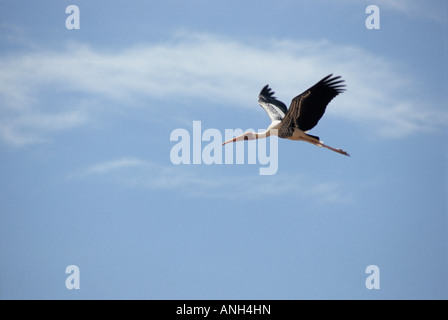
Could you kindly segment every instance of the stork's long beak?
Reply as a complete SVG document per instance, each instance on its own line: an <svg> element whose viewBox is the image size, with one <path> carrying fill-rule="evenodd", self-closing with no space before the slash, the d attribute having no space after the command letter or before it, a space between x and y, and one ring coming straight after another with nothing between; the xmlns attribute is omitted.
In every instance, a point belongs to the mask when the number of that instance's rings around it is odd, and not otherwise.
<svg viewBox="0 0 448 320"><path fill-rule="evenodd" d="M228 143L235 142L237 141L237 138L232 138L234 139L231 139L227 141L226 140L223 144L222 142L222 146L223 146Z"/></svg>

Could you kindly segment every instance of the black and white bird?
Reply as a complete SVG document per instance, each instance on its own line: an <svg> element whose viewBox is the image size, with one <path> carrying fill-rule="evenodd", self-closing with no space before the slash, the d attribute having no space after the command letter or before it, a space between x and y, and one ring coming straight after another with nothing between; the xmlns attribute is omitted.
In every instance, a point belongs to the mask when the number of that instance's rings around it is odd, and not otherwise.
<svg viewBox="0 0 448 320"><path fill-rule="evenodd" d="M334 97L345 90L344 80L340 79L342 77L330 74L314 85L293 99L288 110L285 104L274 97L275 92L267 85L261 90L258 101L260 105L268 114L272 122L266 131L258 133L254 132L246 132L239 136L224 142L223 145L231 142L260 139L269 137L271 135L276 135L281 138L308 142L320 147L324 147L331 150L344 155L349 156L347 152L341 149L337 149L324 144L319 137L306 133L315 127L324 114L327 106Z"/></svg>

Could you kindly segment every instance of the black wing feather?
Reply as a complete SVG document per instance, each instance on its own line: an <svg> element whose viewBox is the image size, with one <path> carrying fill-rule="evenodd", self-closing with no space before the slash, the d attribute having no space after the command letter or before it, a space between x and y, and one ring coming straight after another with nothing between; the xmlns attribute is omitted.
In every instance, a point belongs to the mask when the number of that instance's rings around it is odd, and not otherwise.
<svg viewBox="0 0 448 320"><path fill-rule="evenodd" d="M284 119L289 118L289 126L294 126L304 131L307 131L313 128L319 122L326 110L327 106L332 99L345 90L344 80L341 80L339 75L335 77L331 74L326 77L304 92L293 99L287 115Z"/></svg>
<svg viewBox="0 0 448 320"><path fill-rule="evenodd" d="M274 96L275 92L273 92L269 85L266 85L261 91L259 95L259 99L258 101L260 105L268 114L272 121L277 120L283 120L288 110L286 105L275 97Z"/></svg>

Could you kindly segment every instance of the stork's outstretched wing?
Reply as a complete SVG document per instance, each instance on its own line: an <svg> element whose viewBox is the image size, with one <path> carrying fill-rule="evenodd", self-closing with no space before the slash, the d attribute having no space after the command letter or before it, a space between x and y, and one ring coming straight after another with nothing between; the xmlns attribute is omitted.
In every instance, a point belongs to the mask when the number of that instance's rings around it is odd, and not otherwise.
<svg viewBox="0 0 448 320"><path fill-rule="evenodd" d="M276 121L276 120L280 121L284 118L287 113L288 109L284 103L276 99L273 95L275 94L267 84L261 91L259 95L259 99L258 101L260 105L267 113L272 121Z"/></svg>
<svg viewBox="0 0 448 320"><path fill-rule="evenodd" d="M283 124L280 131L291 131L295 126L303 131L307 131L311 129L316 125L323 115L329 102L336 96L345 90L344 80L340 80L340 76L334 77L331 73L312 87L308 89L293 99L287 114L283 120Z"/></svg>

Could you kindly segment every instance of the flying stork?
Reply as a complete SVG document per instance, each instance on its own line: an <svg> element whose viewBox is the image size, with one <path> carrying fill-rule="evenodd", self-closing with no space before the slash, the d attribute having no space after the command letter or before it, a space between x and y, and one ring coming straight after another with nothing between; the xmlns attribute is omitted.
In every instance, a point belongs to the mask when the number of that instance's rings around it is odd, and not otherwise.
<svg viewBox="0 0 448 320"><path fill-rule="evenodd" d="M319 137L308 134L308 131L315 127L325 112L327 106L332 99L345 90L344 80L340 79L340 76L333 77L332 73L293 99L288 110L285 104L274 97L275 92L267 85L261 90L258 101L260 105L268 114L272 122L266 131L258 133L252 132L247 132L223 143L222 145L232 142L266 138L272 135L276 135L281 138L308 142L320 147L324 147L343 155L350 156L347 152L341 149L337 149L324 144Z"/></svg>

